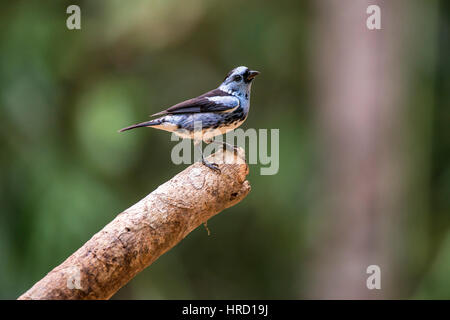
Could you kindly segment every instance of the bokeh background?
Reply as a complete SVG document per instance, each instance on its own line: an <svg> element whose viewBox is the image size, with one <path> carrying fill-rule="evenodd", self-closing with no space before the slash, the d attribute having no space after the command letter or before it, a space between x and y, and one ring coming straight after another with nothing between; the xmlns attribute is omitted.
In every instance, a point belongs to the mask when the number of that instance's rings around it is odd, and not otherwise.
<svg viewBox="0 0 450 320"><path fill-rule="evenodd" d="M142 129L119 135L119 128L147 119L150 114L216 87L231 68L242 64L261 71L253 86L251 112L243 128L280 128L280 170L276 176L260 176L260 165L250 165L251 194L240 204L221 213L209 221L210 237L202 226L131 281L115 295L115 299L199 299L401 298L450 299L450 41L450 1L324 1L189 0L131 1L108 0L75 2L81 7L81 30L66 29L66 9L73 1L1 1L0 20L0 299L15 299L66 258L117 215L185 167L173 165L169 156L174 143L166 132ZM367 5L378 4L381 8L381 30L366 30ZM366 289L366 267L373 264L381 266L381 290Z"/></svg>

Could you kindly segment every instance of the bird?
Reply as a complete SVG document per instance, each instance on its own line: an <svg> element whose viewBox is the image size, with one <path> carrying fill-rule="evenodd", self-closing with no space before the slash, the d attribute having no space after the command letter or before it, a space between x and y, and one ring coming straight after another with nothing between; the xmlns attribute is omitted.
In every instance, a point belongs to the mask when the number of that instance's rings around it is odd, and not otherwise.
<svg viewBox="0 0 450 320"><path fill-rule="evenodd" d="M206 160L200 147L202 141L208 144L214 142L214 137L235 129L241 125L247 118L250 106L250 96L253 79L261 73L255 70L251 70L245 66L240 66L233 69L228 73L223 81L217 88L191 99L181 102L150 116L158 118L152 120L132 125L118 131L121 132L143 127L149 127L172 132L183 138L194 139L194 145L199 148L201 156L201 161L204 165L213 170L220 173L219 166ZM236 147L225 142L221 142L224 148L231 148L236 151Z"/></svg>

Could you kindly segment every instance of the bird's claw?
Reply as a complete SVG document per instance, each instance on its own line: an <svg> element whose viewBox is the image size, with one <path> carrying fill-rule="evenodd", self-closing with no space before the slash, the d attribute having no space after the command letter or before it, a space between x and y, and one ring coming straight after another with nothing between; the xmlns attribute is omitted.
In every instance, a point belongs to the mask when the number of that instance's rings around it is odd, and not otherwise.
<svg viewBox="0 0 450 320"><path fill-rule="evenodd" d="M216 172L221 173L221 171L218 165L218 164L215 163L211 163L203 159L202 163L207 167L211 169Z"/></svg>

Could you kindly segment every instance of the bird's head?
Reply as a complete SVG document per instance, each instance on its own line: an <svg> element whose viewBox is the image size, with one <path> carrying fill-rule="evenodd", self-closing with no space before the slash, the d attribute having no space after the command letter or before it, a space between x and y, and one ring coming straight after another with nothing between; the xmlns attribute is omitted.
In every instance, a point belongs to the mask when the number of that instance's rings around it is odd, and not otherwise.
<svg viewBox="0 0 450 320"><path fill-rule="evenodd" d="M244 66L240 66L230 71L225 78L223 82L220 86L219 89L230 93L234 93L242 95L246 95L250 92L252 80L260 73L258 71L252 70Z"/></svg>

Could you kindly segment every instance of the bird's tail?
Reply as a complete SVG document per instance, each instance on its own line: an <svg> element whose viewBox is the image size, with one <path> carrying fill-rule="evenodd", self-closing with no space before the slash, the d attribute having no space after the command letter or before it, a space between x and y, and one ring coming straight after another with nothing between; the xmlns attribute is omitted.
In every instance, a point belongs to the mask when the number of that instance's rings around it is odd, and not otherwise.
<svg viewBox="0 0 450 320"><path fill-rule="evenodd" d="M163 120L161 119L156 119L145 122L144 122L120 129L119 132L123 132L129 130L141 127L149 127L159 125L163 123Z"/></svg>

